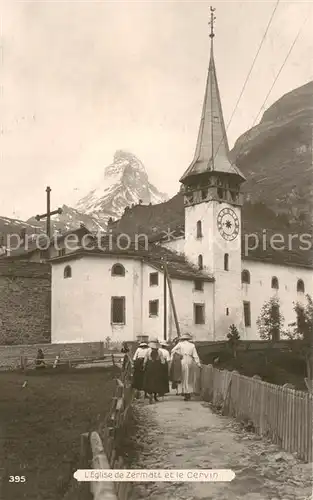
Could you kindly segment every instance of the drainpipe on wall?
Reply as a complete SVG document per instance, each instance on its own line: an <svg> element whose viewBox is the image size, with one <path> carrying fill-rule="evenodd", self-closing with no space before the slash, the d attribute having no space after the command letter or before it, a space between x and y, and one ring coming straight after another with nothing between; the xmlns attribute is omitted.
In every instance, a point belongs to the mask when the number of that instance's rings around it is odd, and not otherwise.
<svg viewBox="0 0 313 500"><path fill-rule="evenodd" d="M141 259L141 264L140 268L141 272L140 283L140 335L143 335L143 273L144 269L143 262Z"/></svg>
<svg viewBox="0 0 313 500"><path fill-rule="evenodd" d="M215 307L215 280L214 278L213 285L213 299L212 304L213 302L213 341L217 340L216 339L216 324Z"/></svg>

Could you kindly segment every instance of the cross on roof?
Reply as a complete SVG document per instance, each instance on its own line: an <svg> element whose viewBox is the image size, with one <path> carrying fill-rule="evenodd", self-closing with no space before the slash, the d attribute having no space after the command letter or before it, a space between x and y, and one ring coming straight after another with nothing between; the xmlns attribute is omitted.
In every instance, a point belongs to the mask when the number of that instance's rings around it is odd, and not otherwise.
<svg viewBox="0 0 313 500"><path fill-rule="evenodd" d="M214 13L216 9L211 6L210 7L210 19L209 23L208 23L211 28L210 34L210 38L213 38L215 36L214 31L214 23L216 19L216 15L215 17Z"/></svg>
<svg viewBox="0 0 313 500"><path fill-rule="evenodd" d="M60 208L56 209L58 210L51 211L50 206L50 197L51 189L48 185L46 189L47 197L47 212L44 214L40 215L36 215L36 220L39 221L42 219L46 218L46 233L48 237L49 239L51 235L51 216L58 214L62 214L62 209Z"/></svg>

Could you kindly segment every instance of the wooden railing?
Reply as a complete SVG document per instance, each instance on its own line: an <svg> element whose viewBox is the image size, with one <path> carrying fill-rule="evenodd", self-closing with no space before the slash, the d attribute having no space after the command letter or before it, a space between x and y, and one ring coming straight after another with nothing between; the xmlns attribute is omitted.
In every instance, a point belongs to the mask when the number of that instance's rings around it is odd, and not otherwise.
<svg viewBox="0 0 313 500"><path fill-rule="evenodd" d="M286 451L297 454L300 459L309 462L313 460L312 445L312 413L313 398L312 394L288 388L267 383L257 378L249 378L238 373L224 370L219 370L210 365L206 366L202 365L200 380L202 398L220 407L225 415L229 415L238 419L250 421L257 434L268 437Z"/></svg>
<svg viewBox="0 0 313 500"><path fill-rule="evenodd" d="M131 384L132 366L131 358L126 354L125 361L125 365L121 368L121 372L116 381L116 387L111 406L104 423L95 432L81 435L81 468L121 469L125 468L124 461L121 455L119 455L119 448L126 426L127 418L133 398L133 392ZM130 494L131 488L131 483L127 482L109 482L91 482L89 488L94 500L127 500Z"/></svg>
<svg viewBox="0 0 313 500"><path fill-rule="evenodd" d="M123 355L116 353L112 354L104 354L101 358L92 356L84 356L67 358L63 358L59 356L55 357L46 357L42 360L45 367L50 368L66 367L70 368L74 367L78 365L91 364L95 367L104 363L105 363L109 366L114 365L120 366L123 358ZM29 358L25 356L20 356L20 368L24 370L36 368L37 364L37 358Z"/></svg>

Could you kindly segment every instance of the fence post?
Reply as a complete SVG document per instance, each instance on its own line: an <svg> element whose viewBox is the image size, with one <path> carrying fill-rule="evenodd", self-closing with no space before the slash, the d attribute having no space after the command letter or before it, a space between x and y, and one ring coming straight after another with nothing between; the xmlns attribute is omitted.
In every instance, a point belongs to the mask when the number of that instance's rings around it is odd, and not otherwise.
<svg viewBox="0 0 313 500"><path fill-rule="evenodd" d="M87 433L83 433L82 435L81 433L80 450L80 468L86 468L84 467L88 464L89 456L89 434Z"/></svg>

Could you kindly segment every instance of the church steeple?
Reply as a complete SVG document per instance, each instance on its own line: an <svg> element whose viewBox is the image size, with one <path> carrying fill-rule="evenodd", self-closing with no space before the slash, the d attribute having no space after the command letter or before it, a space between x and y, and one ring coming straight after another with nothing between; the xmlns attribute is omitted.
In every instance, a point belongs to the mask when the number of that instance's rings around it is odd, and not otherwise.
<svg viewBox="0 0 313 500"><path fill-rule="evenodd" d="M189 184L189 180L193 181L195 177L203 174L212 173L231 174L231 177L236 177L239 183L245 180L244 176L236 166L232 164L229 158L229 149L220 96L218 85L215 65L213 48L214 32L215 10L211 6L210 33L211 42L209 67L198 137L193 161L180 180L183 184Z"/></svg>

